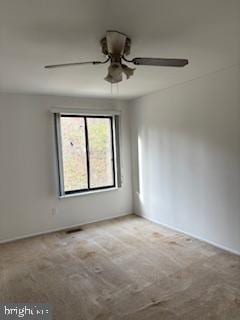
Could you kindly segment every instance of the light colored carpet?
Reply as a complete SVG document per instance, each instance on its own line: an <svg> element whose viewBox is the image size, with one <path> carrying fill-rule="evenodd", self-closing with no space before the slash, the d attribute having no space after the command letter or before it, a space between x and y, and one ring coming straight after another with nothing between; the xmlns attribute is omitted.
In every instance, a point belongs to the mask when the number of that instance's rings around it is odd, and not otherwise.
<svg viewBox="0 0 240 320"><path fill-rule="evenodd" d="M54 314L54 319L59 320L151 320L187 319L205 320L209 319L226 320L240 320L240 257L225 252L199 241L159 226L135 216L129 216L109 221L85 226L82 232L70 235L60 232L2 245L0 249L0 302L47 302L53 304Z"/></svg>

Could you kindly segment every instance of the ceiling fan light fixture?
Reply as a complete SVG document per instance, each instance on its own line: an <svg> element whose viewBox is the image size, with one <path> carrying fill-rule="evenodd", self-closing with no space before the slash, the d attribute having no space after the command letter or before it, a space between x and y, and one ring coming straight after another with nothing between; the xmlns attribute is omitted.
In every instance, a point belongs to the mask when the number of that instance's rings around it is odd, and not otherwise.
<svg viewBox="0 0 240 320"><path fill-rule="evenodd" d="M104 79L109 82L112 83L117 83L122 81L122 67L120 63L116 63L114 62L113 64L112 62L108 68L108 73L106 77Z"/></svg>
<svg viewBox="0 0 240 320"><path fill-rule="evenodd" d="M114 84L114 80L110 74L108 73L106 77L105 76L104 80L112 84Z"/></svg>
<svg viewBox="0 0 240 320"><path fill-rule="evenodd" d="M118 62L112 62L108 68L108 73L106 77L104 79L109 82L112 83L117 83L122 81L122 76L123 72L125 74L127 79L128 79L134 74L135 68L131 68L124 64L122 64Z"/></svg>
<svg viewBox="0 0 240 320"><path fill-rule="evenodd" d="M134 75L134 70L135 72L136 68L131 68L124 64L122 64L122 70L124 74L125 74L127 79L128 79L132 76Z"/></svg>
<svg viewBox="0 0 240 320"><path fill-rule="evenodd" d="M122 78L113 78L110 74L106 74L108 75L103 79L106 81L112 84L114 84L118 83L122 81Z"/></svg>

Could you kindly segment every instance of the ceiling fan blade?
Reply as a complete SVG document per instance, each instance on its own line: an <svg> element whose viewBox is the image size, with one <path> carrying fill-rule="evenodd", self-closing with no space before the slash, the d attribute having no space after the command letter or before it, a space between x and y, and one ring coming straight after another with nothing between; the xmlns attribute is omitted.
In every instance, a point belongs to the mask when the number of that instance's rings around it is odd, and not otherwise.
<svg viewBox="0 0 240 320"><path fill-rule="evenodd" d="M99 64L103 64L109 61L109 59L108 59L104 61L97 61L81 62L66 63L62 64L48 65L47 65L43 68L49 69L65 67L68 67L81 65L93 64L91 65Z"/></svg>
<svg viewBox="0 0 240 320"><path fill-rule="evenodd" d="M134 58L134 59L130 61L128 61L133 63L136 65L142 65L157 66L176 67L182 67L188 64L188 60L186 59L177 59L159 58Z"/></svg>

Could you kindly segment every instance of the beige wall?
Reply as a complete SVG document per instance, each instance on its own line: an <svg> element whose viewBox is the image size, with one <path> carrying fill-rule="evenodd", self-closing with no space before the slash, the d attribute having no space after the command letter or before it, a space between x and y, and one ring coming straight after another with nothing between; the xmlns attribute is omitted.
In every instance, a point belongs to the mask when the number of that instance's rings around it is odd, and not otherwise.
<svg viewBox="0 0 240 320"><path fill-rule="evenodd" d="M132 213L132 196L130 158L130 143L128 119L126 115L127 110L124 102L114 102L102 99L82 99L63 97L9 94L0 94L0 241L61 228L125 214ZM56 195L56 177L54 155L53 122L52 116L48 110L52 107L80 107L84 109L94 108L107 109L120 109L122 113L122 148L121 152L122 160L123 186L119 190L59 200ZM53 215L55 208L57 213Z"/></svg>
<svg viewBox="0 0 240 320"><path fill-rule="evenodd" d="M203 77L138 99L131 102L132 114L132 137L133 155L134 199L135 212L153 220L180 230L240 253L240 67L237 66L208 75Z"/></svg>

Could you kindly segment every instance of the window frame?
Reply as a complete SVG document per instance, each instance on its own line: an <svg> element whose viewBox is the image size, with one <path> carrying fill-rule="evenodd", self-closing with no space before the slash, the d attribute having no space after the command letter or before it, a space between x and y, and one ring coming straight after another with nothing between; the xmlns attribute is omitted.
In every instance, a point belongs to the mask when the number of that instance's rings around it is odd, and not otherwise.
<svg viewBox="0 0 240 320"><path fill-rule="evenodd" d="M67 113L54 113L54 125L55 131L56 151L58 178L58 196L61 198L78 195L89 194L97 192L118 189L120 186L120 154L119 131L119 115L110 114L102 115L104 114L73 113ZM86 152L87 176L87 180L88 188L65 191L64 187L63 154L62 145L61 122L61 117L78 117L84 119ZM112 164L113 184L104 186L96 187L90 187L90 163L89 144L88 129L87 122L87 118L93 118L97 119L101 118L105 118L110 120L111 139L112 159Z"/></svg>

